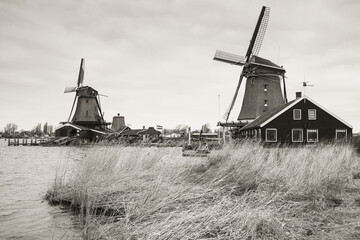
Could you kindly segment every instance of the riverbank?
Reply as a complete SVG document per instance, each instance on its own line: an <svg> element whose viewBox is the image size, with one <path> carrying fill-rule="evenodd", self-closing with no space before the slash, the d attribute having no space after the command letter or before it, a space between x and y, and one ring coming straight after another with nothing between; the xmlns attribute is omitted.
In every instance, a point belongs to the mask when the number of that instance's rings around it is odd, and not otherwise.
<svg viewBox="0 0 360 240"><path fill-rule="evenodd" d="M65 169L58 169L53 183L47 192L47 198L55 203L59 203L64 200L83 215L84 237L126 239L271 239L358 239L360 235L360 190L358 176L360 169L359 159L352 146L346 145L317 145L312 147L284 148L267 148L251 142L246 142L235 146L229 146L217 151L213 151L208 158L179 158L179 149L133 148L115 147L94 147L70 174L64 174Z"/></svg>

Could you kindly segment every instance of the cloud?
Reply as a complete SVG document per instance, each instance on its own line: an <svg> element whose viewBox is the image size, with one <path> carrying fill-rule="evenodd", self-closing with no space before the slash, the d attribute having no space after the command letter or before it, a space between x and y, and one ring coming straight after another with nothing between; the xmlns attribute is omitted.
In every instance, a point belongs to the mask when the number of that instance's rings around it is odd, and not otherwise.
<svg viewBox="0 0 360 240"><path fill-rule="evenodd" d="M359 106L360 100L354 93L360 86L356 80L359 59L360 33L354 30L359 17L360 4L356 1L250 1L189 1L173 0L147 1L143 0L123 1L68 0L51 2L43 0L29 1L9 1L0 3L0 52L0 85L4 93L0 97L2 104L0 111L0 127L10 121L16 122L23 128L30 128L38 122L48 121L55 125L59 122L67 119L74 95L63 93L64 86L75 86L81 57L86 59L84 84L90 85L109 97L101 100L108 121L118 112L125 115L127 122L135 126L160 124L170 128L182 123L198 128L208 121L213 127L218 119L218 95L221 95L221 106L222 113L228 107L235 90L241 68L212 61L216 49L244 55L246 51L262 5L271 6L270 20L260 55L283 65L287 71L288 95L293 96L295 91L301 90L300 83L305 78L316 85L310 92L313 99L344 116L348 122L356 122L360 113L349 114L342 105ZM241 108L241 91L233 115L234 120ZM341 92L341 101L325 93L334 93ZM354 127L360 131L360 126L355 123Z"/></svg>

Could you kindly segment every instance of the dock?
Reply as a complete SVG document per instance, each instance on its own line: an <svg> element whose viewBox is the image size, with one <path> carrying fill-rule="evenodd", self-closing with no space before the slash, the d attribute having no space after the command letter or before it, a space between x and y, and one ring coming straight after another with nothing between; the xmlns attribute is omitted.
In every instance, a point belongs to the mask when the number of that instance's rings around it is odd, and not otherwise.
<svg viewBox="0 0 360 240"><path fill-rule="evenodd" d="M35 146L40 145L48 141L50 139L46 138L9 138L7 139L8 143L8 146Z"/></svg>

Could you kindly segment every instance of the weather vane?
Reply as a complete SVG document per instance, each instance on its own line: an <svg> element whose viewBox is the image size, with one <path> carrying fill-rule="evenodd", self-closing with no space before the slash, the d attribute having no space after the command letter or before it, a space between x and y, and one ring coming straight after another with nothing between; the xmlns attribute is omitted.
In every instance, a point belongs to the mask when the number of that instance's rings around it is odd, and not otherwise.
<svg viewBox="0 0 360 240"><path fill-rule="evenodd" d="M315 86L308 83L310 82L306 81L304 81L302 82L303 90L303 94L306 95L306 87L313 87Z"/></svg>

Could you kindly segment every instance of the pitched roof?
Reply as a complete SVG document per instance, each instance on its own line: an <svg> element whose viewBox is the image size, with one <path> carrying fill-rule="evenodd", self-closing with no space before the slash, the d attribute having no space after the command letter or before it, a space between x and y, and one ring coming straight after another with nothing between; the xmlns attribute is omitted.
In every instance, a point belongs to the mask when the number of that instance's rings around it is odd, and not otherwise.
<svg viewBox="0 0 360 240"><path fill-rule="evenodd" d="M154 129L154 127L149 127L148 129L143 131L139 132L139 134L144 135L160 135L161 133L161 132Z"/></svg>
<svg viewBox="0 0 360 240"><path fill-rule="evenodd" d="M64 127L70 127L80 130L90 130L89 128L85 127L75 124L69 123L65 123L65 124L56 129L56 130L60 129Z"/></svg>
<svg viewBox="0 0 360 240"><path fill-rule="evenodd" d="M128 129L130 130L126 130L122 132L120 132L120 135L133 136L138 136L138 134L142 131L144 131L144 129Z"/></svg>
<svg viewBox="0 0 360 240"><path fill-rule="evenodd" d="M154 129L154 127L150 127L147 129L132 129L126 130L122 132L118 133L121 135L132 136L148 135L160 135L161 133L161 132Z"/></svg>
<svg viewBox="0 0 360 240"><path fill-rule="evenodd" d="M253 121L241 128L241 130L245 130L250 129L262 127L264 126L273 120L292 107L304 99L306 99L314 104L318 107L323 110L329 114L349 127L352 128L352 126L329 111L308 97L304 95L303 97L296 99L285 104L268 112L265 113L257 118Z"/></svg>
<svg viewBox="0 0 360 240"><path fill-rule="evenodd" d="M108 133L108 131L102 130L93 129L86 127L71 123L67 123L54 130L56 131L64 127L69 127L82 131L92 131L97 133L104 134Z"/></svg>
<svg viewBox="0 0 360 240"><path fill-rule="evenodd" d="M261 124L271 118L284 109L293 104L296 100L293 100L283 105L273 109L261 115L251 122L244 126L244 127L240 129L243 130L255 128L259 128Z"/></svg>

